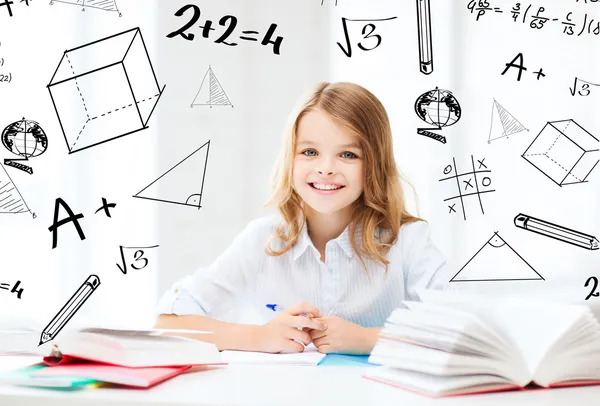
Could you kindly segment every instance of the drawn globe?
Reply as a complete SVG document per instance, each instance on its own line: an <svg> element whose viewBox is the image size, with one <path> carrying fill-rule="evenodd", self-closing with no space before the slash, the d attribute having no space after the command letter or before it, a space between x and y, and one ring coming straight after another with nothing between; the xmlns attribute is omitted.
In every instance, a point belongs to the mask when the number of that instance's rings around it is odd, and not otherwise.
<svg viewBox="0 0 600 406"><path fill-rule="evenodd" d="M415 111L420 118L429 124L434 125L440 128L450 126L454 124L460 119L461 113L461 109L457 99L452 94L450 91L440 89L436 88L427 92L418 97L415 103Z"/></svg>
<svg viewBox="0 0 600 406"><path fill-rule="evenodd" d="M1 137L3 146L15 154L27 158L35 157L45 152L48 144L47 137L45 133L38 123L34 121L22 119L7 126L3 131Z"/></svg>

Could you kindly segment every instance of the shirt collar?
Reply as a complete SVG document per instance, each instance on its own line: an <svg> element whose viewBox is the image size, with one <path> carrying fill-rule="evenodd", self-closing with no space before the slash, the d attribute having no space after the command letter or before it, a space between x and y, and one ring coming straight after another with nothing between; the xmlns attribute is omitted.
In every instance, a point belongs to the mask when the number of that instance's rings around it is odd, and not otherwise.
<svg viewBox="0 0 600 406"><path fill-rule="evenodd" d="M320 254L312 242L307 230L307 223L305 222L301 231L298 239L292 250L293 252L293 261L297 260L306 250L310 248L316 258L320 259ZM348 225L340 235L333 240L344 252L350 259L355 255L350 242L350 225ZM356 241L360 244L362 233L362 229L359 224L356 229Z"/></svg>

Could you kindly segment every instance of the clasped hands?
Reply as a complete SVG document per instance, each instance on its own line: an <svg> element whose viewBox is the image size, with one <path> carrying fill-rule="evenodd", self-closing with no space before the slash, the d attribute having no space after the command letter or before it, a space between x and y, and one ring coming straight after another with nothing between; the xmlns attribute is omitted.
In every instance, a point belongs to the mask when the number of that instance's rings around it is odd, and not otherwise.
<svg viewBox="0 0 600 406"><path fill-rule="evenodd" d="M258 347L262 352L277 353L286 353L303 352L305 346L312 342L320 353L340 353L358 355L369 355L377 340L379 329L367 328L345 320L336 316L323 316L318 309L308 303L299 303L281 312L267 324L258 327L257 332ZM309 317L304 314L310 314L314 317Z"/></svg>

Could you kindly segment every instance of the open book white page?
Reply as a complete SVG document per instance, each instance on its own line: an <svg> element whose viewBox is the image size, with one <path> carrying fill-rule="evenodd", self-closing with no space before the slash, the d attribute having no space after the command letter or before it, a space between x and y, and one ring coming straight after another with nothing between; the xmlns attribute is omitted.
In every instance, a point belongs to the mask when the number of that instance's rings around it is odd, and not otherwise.
<svg viewBox="0 0 600 406"><path fill-rule="evenodd" d="M319 353L316 347L312 343L305 347L304 351L300 353L279 353L275 354L269 353L244 351L226 350L221 352L223 361L233 365L268 365L272 364L283 365L301 365L316 366L326 354Z"/></svg>
<svg viewBox="0 0 600 406"><path fill-rule="evenodd" d="M555 303L547 300L531 299L520 296L504 296L491 299L474 293L422 291L419 296L428 304L435 303L441 305L451 303L453 308L463 309L479 316L508 338L527 366L527 373L530 379L543 386L562 380L589 379L596 379L600 377L598 367L595 371L588 365L600 365L600 326L589 307L565 303ZM569 368L560 367L557 357L559 354L564 361L569 361Z"/></svg>

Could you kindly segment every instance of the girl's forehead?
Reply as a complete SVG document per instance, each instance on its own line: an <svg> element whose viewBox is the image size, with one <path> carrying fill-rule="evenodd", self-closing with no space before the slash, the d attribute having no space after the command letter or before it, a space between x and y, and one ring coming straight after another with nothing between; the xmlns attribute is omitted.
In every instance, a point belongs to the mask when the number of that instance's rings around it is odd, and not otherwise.
<svg viewBox="0 0 600 406"><path fill-rule="evenodd" d="M331 143L350 144L358 141L357 135L344 126L337 123L326 113L320 110L314 110L305 114L299 121L297 126L296 135L298 143Z"/></svg>

